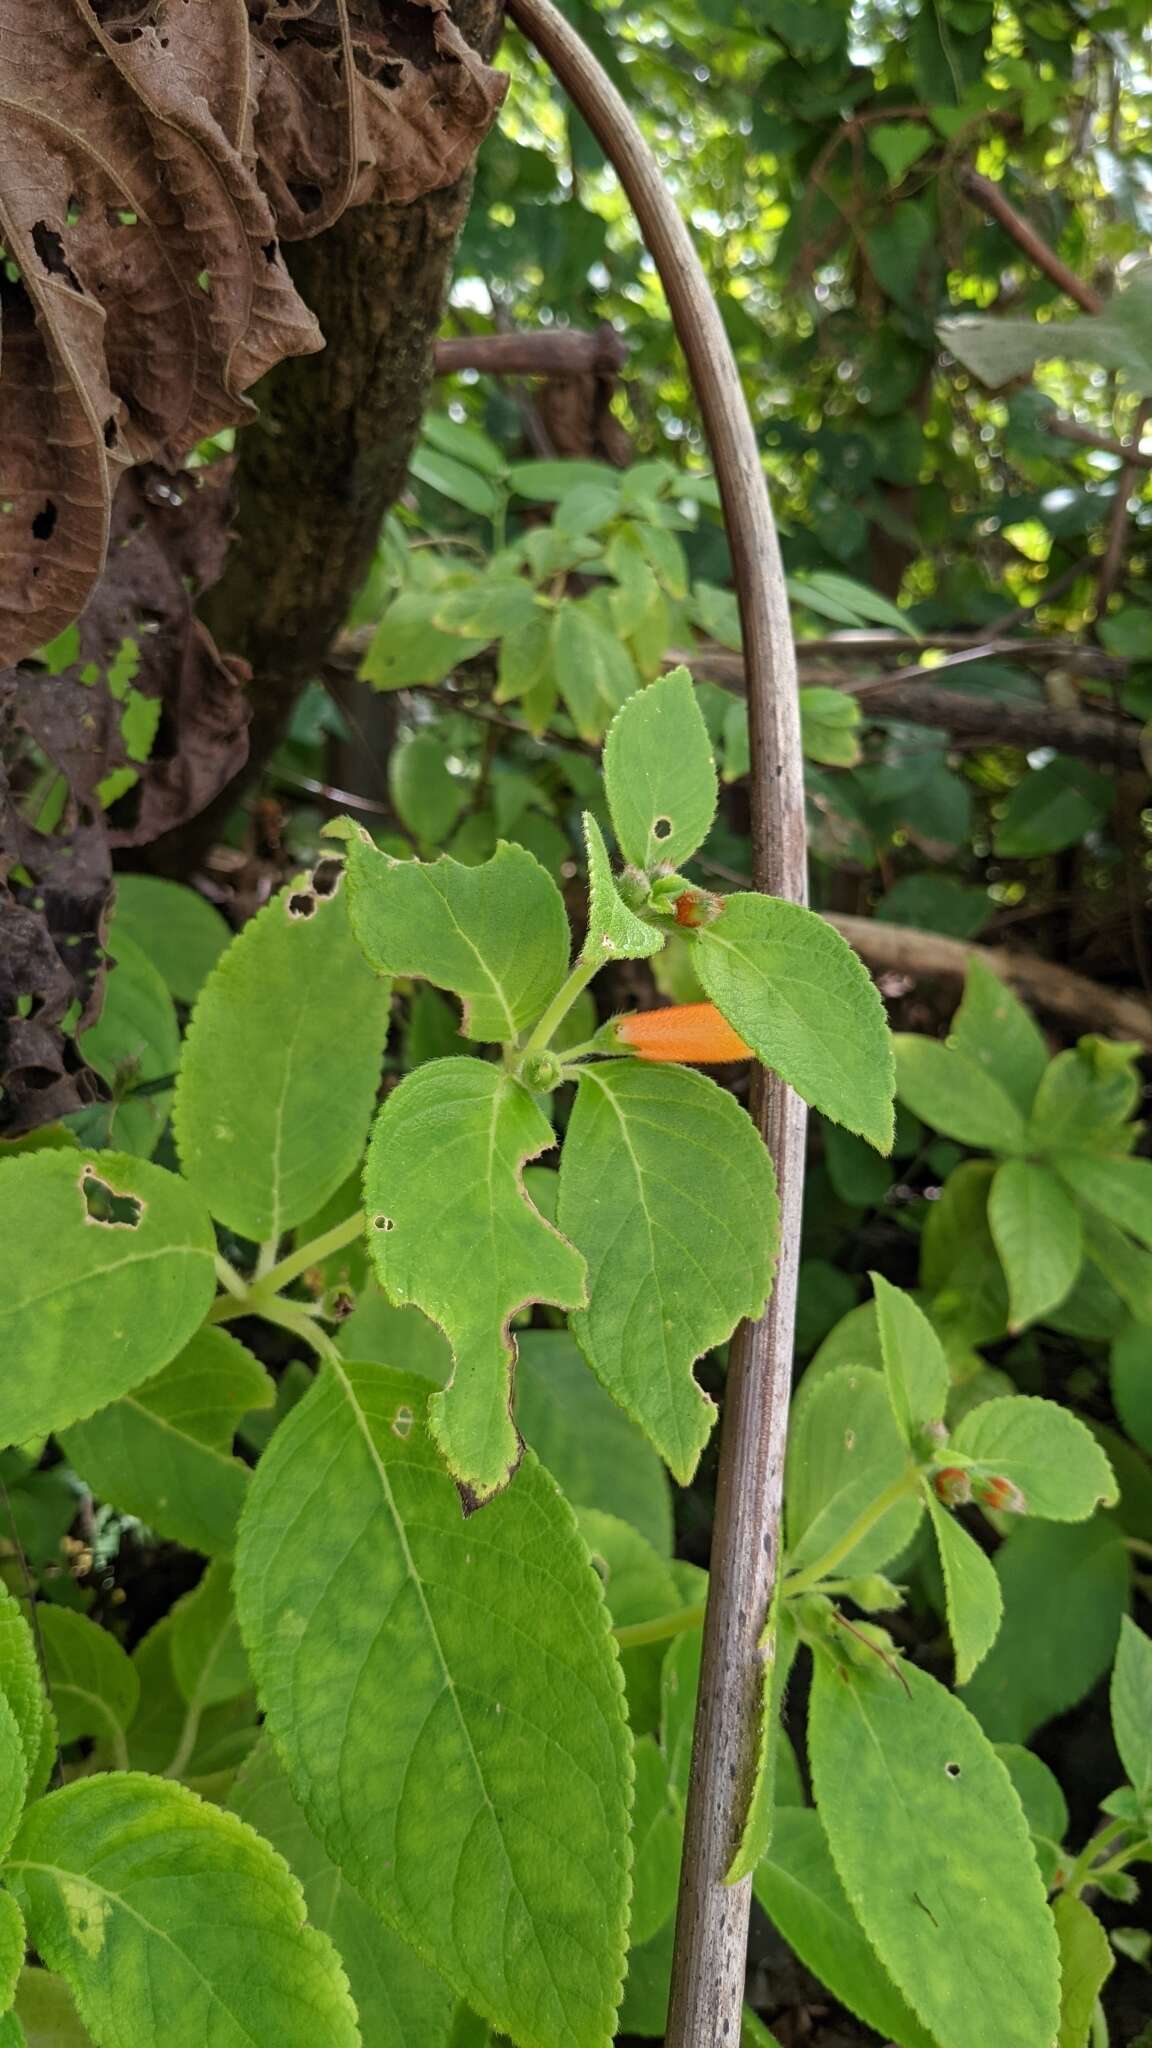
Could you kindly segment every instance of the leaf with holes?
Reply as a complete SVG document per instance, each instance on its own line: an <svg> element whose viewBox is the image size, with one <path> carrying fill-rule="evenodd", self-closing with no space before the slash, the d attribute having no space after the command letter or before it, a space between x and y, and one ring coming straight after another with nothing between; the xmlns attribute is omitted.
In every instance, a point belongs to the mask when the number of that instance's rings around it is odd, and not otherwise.
<svg viewBox="0 0 1152 2048"><path fill-rule="evenodd" d="M180 1350L200 1324L215 1294L214 1240L208 1216L194 1193L176 1176L127 1155L52 1150L0 1163L0 1351L7 1362L0 1397L0 1442L17 1443L68 1425L150 1378Z"/></svg>
<svg viewBox="0 0 1152 2048"><path fill-rule="evenodd" d="M372 971L351 935L339 864L329 859L279 893L233 941L203 986L187 1033L172 1117L184 1173L220 1221L255 1243L273 1239L311 1215L352 1172L361 1156L378 1084L389 1011L389 985Z"/></svg>
<svg viewBox="0 0 1152 2048"><path fill-rule="evenodd" d="M468 1521L423 1422L427 1386L381 1367L331 1365L278 1431L257 1470L236 1556L239 1610L269 1726L307 1819L357 1892L481 2013L527 2048L608 2048L622 1978L629 1859L626 1822L632 1765L618 1667L602 1596L566 1503L529 1453L512 1487Z"/></svg>
<svg viewBox="0 0 1152 2048"><path fill-rule="evenodd" d="M1011 1395L979 1403L964 1416L953 1435L952 1447L990 1474L1001 1475L1018 1488L1026 1504L1023 1512L1038 1519L1073 1522L1086 1520L1099 1508L1115 1505L1118 1490L1108 1459L1088 1427L1067 1409L1042 1398Z"/></svg>
<svg viewBox="0 0 1152 2048"><path fill-rule="evenodd" d="M751 893L726 897L717 921L696 932L692 959L705 990L743 1040L804 1099L887 1154L893 1131L892 1052L882 1001L859 957L822 918L800 905Z"/></svg>
<svg viewBox="0 0 1152 2048"><path fill-rule="evenodd" d="M585 1300L585 1260L533 1207L522 1185L521 1168L556 1142L551 1126L528 1092L506 1072L485 1062L457 1059L432 1062L410 1074L388 1098L377 1120L365 1166L365 1201L372 1254L379 1279L393 1304L418 1306L444 1330L455 1356L452 1378L430 1401L431 1428L453 1472L477 1497L486 1497L506 1484L518 1458L519 1442L510 1414L515 1347L509 1328L512 1315L536 1300L574 1309Z"/></svg>
<svg viewBox="0 0 1152 2048"><path fill-rule="evenodd" d="M296 1801L270 1741L265 1737L245 1764L228 1798L228 1808L255 1829L284 1859L303 1887L310 1925L330 1936L345 1968L358 2014L364 2048L458 2048L452 2024L458 2003L449 1989L355 1892L328 1855Z"/></svg>
<svg viewBox="0 0 1152 2048"><path fill-rule="evenodd" d="M988 1222L1009 1286L1010 1330L1014 1334L1059 1305L1071 1291L1083 1262L1084 1244L1080 1213L1054 1174L1043 1165L1017 1158L999 1165L989 1191Z"/></svg>
<svg viewBox="0 0 1152 2048"><path fill-rule="evenodd" d="M702 1352L727 1338L742 1315L759 1315L771 1286L778 1225L772 1162L752 1123L731 1097L706 1077L680 1068L621 1061L583 1068L561 1158L558 1224L588 1261L589 1304L570 1317L570 1326L590 1364L610 1393L641 1427L682 1484L688 1484L715 1418L714 1405L696 1383L691 1367Z"/></svg>
<svg viewBox="0 0 1152 2048"><path fill-rule="evenodd" d="M503 844L481 866L467 867L445 856L432 864L394 861L357 837L349 840L349 889L353 931L368 960L385 974L423 979L460 996L464 1004L463 1035L481 1041L510 1041L538 1017L563 978L568 965L569 933L560 891L533 855L518 845Z"/></svg>
<svg viewBox="0 0 1152 2048"><path fill-rule="evenodd" d="M49 1967L67 1979L83 2021L98 2041L124 2048L201 2048L208 2041L232 2048L356 2048L361 2040L343 1972L328 1938L306 1924L304 1894L279 1856L242 1822L172 1782L131 1773L89 1778L47 1795L30 1810L9 1855L5 1876L27 1920L30 1941Z"/></svg>
<svg viewBox="0 0 1152 2048"><path fill-rule="evenodd" d="M682 667L652 683L620 709L606 737L603 756L605 789L616 836L625 859L645 872L663 863L678 869L702 844L712 825L717 803L717 780L708 733L688 671Z"/></svg>
<svg viewBox="0 0 1152 2048"><path fill-rule="evenodd" d="M179 1356L155 1378L63 1433L62 1444L70 1461L99 1499L135 1516L162 1535L211 1556L231 1549L248 1482L248 1468L232 1454L233 1438L245 1413L272 1407L276 1388L265 1369L237 1340L222 1330L202 1329Z"/></svg>
<svg viewBox="0 0 1152 2048"><path fill-rule="evenodd" d="M841 1667L824 1652L817 1656L809 1715L809 1753L815 1796L840 1881L871 1945L901 1992L942 2048L988 2048L989 2015L993 2015L997 2048L1050 2048L1058 2018L1058 1973L1055 1937L1026 1823L1005 1768L967 1709L926 1673L910 1664Z"/></svg>
<svg viewBox="0 0 1152 2048"><path fill-rule="evenodd" d="M61 1743L66 1744L85 1738L103 1738L123 1755L123 1736L135 1713L139 1699L139 1679L130 1658L112 1634L77 1612L43 1602L36 1612L44 1653L45 1673Z"/></svg>
<svg viewBox="0 0 1152 2048"><path fill-rule="evenodd" d="M948 1624L954 1652L956 1684L965 1684L994 1643L1002 1618L1003 1605L999 1582L991 1561L966 1529L955 1519L929 1489L924 1493L934 1530L944 1584Z"/></svg>
<svg viewBox="0 0 1152 2048"><path fill-rule="evenodd" d="M906 1445L892 1413L882 1375L865 1367L843 1366L824 1372L796 1409L789 1440L785 1479L785 1504L789 1569L801 1570L838 1545L862 1514L909 1467ZM914 1534L922 1511L919 1496L910 1490L906 1498L896 1502L836 1565L836 1576L857 1576L877 1571L906 1547Z"/></svg>
<svg viewBox="0 0 1152 2048"><path fill-rule="evenodd" d="M588 965L602 965L614 958L632 959L649 957L661 950L665 942L665 934L636 915L624 901L617 888L600 828L590 812L585 812L583 821L589 885L588 927L581 959Z"/></svg>

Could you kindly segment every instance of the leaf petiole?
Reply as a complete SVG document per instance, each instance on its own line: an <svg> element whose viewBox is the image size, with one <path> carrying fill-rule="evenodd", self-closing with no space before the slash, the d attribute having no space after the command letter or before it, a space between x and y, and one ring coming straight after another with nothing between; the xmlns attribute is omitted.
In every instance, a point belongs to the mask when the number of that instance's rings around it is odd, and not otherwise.
<svg viewBox="0 0 1152 2048"><path fill-rule="evenodd" d="M700 1602L644 1622L616 1627L613 1632L619 1650L655 1644L672 1639L692 1629L702 1626L705 1614L705 1602Z"/></svg>
<svg viewBox="0 0 1152 2048"><path fill-rule="evenodd" d="M578 997L599 969L600 962L587 963L578 961L545 1010L520 1050L521 1059L546 1049L560 1024Z"/></svg>
<svg viewBox="0 0 1152 2048"><path fill-rule="evenodd" d="M919 1483L919 1473L917 1467L909 1466L900 1476L889 1484L847 1529L841 1538L810 1566L785 1578L783 1590L785 1598L791 1598L810 1590L833 1571L890 1510L916 1489Z"/></svg>

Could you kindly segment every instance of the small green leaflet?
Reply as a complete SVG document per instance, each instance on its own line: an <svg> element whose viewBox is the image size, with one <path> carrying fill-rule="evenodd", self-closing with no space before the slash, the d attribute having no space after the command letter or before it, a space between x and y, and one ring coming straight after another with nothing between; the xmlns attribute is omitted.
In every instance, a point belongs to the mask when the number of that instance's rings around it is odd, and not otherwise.
<svg viewBox="0 0 1152 2048"><path fill-rule="evenodd" d="M824 1652L816 1660L809 1716L809 1755L816 1801L840 1880L871 1946L941 2048L988 2048L990 2022L998 2048L1051 2048L1058 2012L1056 1939L1024 1816L1005 1769L966 1707L915 1665L841 1667Z"/></svg>
<svg viewBox="0 0 1152 2048"><path fill-rule="evenodd" d="M183 1171L218 1219L257 1244L276 1237L311 1215L353 1171L363 1148L379 1079L389 1012L389 987L370 968L351 935L339 863L327 859L276 896L233 941L203 986L187 1032L172 1117Z"/></svg>
<svg viewBox="0 0 1152 2048"><path fill-rule="evenodd" d="M349 887L353 930L368 959L384 974L425 979L460 996L464 1004L463 1035L479 1041L510 1041L538 1017L564 977L568 964L569 934L561 893L533 855L518 845L501 844L490 860L471 868L444 857L432 864L393 861L357 836L348 841Z"/></svg>
<svg viewBox="0 0 1152 2048"><path fill-rule="evenodd" d="M233 1438L244 1413L271 1407L276 1389L265 1368L226 1331L204 1328L159 1375L66 1432L61 1440L72 1464L101 1500L137 1517L168 1538L211 1556L231 1548L248 1481L248 1467L231 1453Z"/></svg>
<svg viewBox="0 0 1152 2048"><path fill-rule="evenodd" d="M674 1066L615 1060L582 1070L561 1160L558 1226L588 1261L589 1303L569 1318L573 1333L601 1382L644 1431L681 1483L688 1484L715 1418L714 1405L695 1382L691 1367L704 1350L725 1340L742 1315L759 1315L769 1292L776 1248L777 1210L772 1162L753 1125L731 1096L702 1075Z"/></svg>
<svg viewBox="0 0 1152 2048"><path fill-rule="evenodd" d="M1121 1623L1120 1639L1111 1682L1111 1718L1117 1748L1127 1776L1143 1808L1152 1803L1152 1639L1126 1616Z"/></svg>
<svg viewBox="0 0 1152 2048"><path fill-rule="evenodd" d="M358 2048L360 2036L343 1972L329 1939L306 1924L304 1894L280 1858L245 1824L175 1783L134 1773L117 1773L84 1779L47 1795L28 1811L4 1872L27 1920L31 1945L72 1989L81 2018L96 2040L125 2048L202 2048L206 2041L228 2048Z"/></svg>
<svg viewBox="0 0 1152 2048"><path fill-rule="evenodd" d="M1003 1605L999 1582L993 1564L966 1529L948 1511L929 1489L925 1489L925 1497L934 1529L944 1582L949 1630L954 1650L956 1684L965 1684L994 1642L1000 1626Z"/></svg>
<svg viewBox="0 0 1152 2048"><path fill-rule="evenodd" d="M1048 1049L1043 1035L1030 1012L1000 977L974 954L968 968L962 1001L952 1021L951 1040L953 1046L985 1071L1011 1096L1022 1115L1028 1116L1048 1062Z"/></svg>
<svg viewBox="0 0 1152 2048"><path fill-rule="evenodd" d="M278 1430L257 1469L236 1555L239 1610L270 1729L307 1819L358 1893L476 2009L525 2048L608 2048L623 1972L629 1859L627 1819L633 1770L618 1665L601 1590L565 1501L529 1452L512 1487L467 1521L423 1420L426 1385L382 1367L330 1366Z"/></svg>
<svg viewBox="0 0 1152 2048"><path fill-rule="evenodd" d="M1105 1929L1082 1899L1064 1891L1053 1900L1052 1910L1060 1947L1061 2011L1056 2048L1087 2048L1097 1998L1116 1961Z"/></svg>
<svg viewBox="0 0 1152 2048"><path fill-rule="evenodd" d="M928 1038L911 1034L895 1034L893 1041L896 1065L896 1090L901 1101L932 1128L967 1145L983 1147L996 1152L1011 1153L1022 1149L1025 1142L1025 1122L1011 1097L991 1074L964 1052Z"/></svg>
<svg viewBox="0 0 1152 2048"><path fill-rule="evenodd" d="M520 1443L509 1413L515 1349L509 1330L511 1315L535 1300L574 1310L585 1301L585 1260L535 1210L522 1187L521 1168L556 1142L552 1127L526 1090L502 1069L478 1060L434 1060L410 1074L388 1098L377 1120L365 1167L365 1203L373 1261L381 1283L394 1305L414 1304L441 1326L452 1346L455 1366L447 1387L431 1399L431 1428L456 1478L481 1499L503 1487L516 1464Z"/></svg>
<svg viewBox="0 0 1152 2048"><path fill-rule="evenodd" d="M6 1363L0 1398L0 1443L18 1443L68 1425L151 1377L181 1349L201 1322L215 1293L214 1238L208 1216L195 1194L178 1178L146 1162L113 1153L86 1154L68 1149L27 1154L0 1164L0 1352Z"/></svg>
<svg viewBox="0 0 1152 2048"><path fill-rule="evenodd" d="M1063 1301L1074 1284L1083 1262L1083 1233L1079 1212L1053 1173L1041 1164L1016 1158L999 1165L989 1192L988 1221L1009 1286L1010 1330L1013 1335Z"/></svg>
<svg viewBox="0 0 1152 2048"><path fill-rule="evenodd" d="M134 1665L116 1638L80 1613L43 1601L38 1607L37 1617L44 1653L46 1677L61 1743L67 1744L85 1737L101 1737L122 1753L124 1732L134 1717L139 1700L139 1679Z"/></svg>
<svg viewBox="0 0 1152 2048"><path fill-rule="evenodd" d="M581 958L587 964L601 964L613 958L644 958L660 951L665 943L665 934L653 925L647 924L631 910L620 895L613 877L609 858L599 826L590 812L585 812L583 821L587 860L589 891L588 929Z"/></svg>
<svg viewBox="0 0 1152 2048"><path fill-rule="evenodd" d="M952 1447L991 1474L1002 1474L1022 1491L1029 1516L1056 1521L1083 1521L1099 1507L1115 1505L1118 1493L1109 1462L1089 1429L1067 1409L1037 1397L1007 1396L980 1403L963 1418L953 1435Z"/></svg>
<svg viewBox="0 0 1152 2048"><path fill-rule="evenodd" d="M559 692L581 738L591 742L599 738L623 703L640 687L640 676L630 655L609 624L597 614L591 599L567 599L558 604L554 617L552 652L553 675Z"/></svg>
<svg viewBox="0 0 1152 2048"><path fill-rule="evenodd" d="M877 1322L890 1402L906 1442L913 1444L924 1427L943 1418L951 1383L947 1361L937 1334L923 1312L907 1293L891 1285L881 1274L871 1274L877 1310Z"/></svg>
<svg viewBox="0 0 1152 2048"><path fill-rule="evenodd" d="M717 921L695 933L693 960L703 988L744 1041L809 1103L886 1153L890 1150L893 1131L893 1075L891 1045L881 998L855 952L821 917L800 905L760 895L740 894L727 897Z"/></svg>
<svg viewBox="0 0 1152 2048"><path fill-rule="evenodd" d="M451 774L446 763L444 742L431 732L417 730L390 754L388 771L389 791L396 812L404 826L422 844L437 847L447 838L468 803L468 788Z"/></svg>
<svg viewBox="0 0 1152 2048"><path fill-rule="evenodd" d="M677 870L700 846L710 830L716 809L717 783L709 737L688 670L679 667L630 699L613 721L605 741L603 757L605 788L615 834L626 861L646 872L660 863Z"/></svg>

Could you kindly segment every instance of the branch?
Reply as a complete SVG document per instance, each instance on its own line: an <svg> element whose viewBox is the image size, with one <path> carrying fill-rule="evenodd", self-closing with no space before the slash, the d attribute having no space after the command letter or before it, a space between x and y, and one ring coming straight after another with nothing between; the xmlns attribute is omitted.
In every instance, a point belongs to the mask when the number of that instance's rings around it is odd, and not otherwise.
<svg viewBox="0 0 1152 2048"><path fill-rule="evenodd" d="M846 914L830 913L826 917L873 969L923 977L962 981L972 960L976 958L1038 1008L1081 1031L1091 1031L1138 1042L1152 1049L1152 1003L1125 992L1108 988L1058 964L1016 951L967 943L922 930Z"/></svg>
<svg viewBox="0 0 1152 2048"><path fill-rule="evenodd" d="M466 369L496 375L524 375L546 377L618 372L627 360L628 346L607 322L594 333L570 329L454 337L437 341L434 352L435 375L444 377Z"/></svg>
<svg viewBox="0 0 1152 2048"><path fill-rule="evenodd" d="M961 185L970 197L979 202L984 211L992 215L1021 250L1067 296L1089 314L1098 314L1102 309L1104 301L1094 288L1077 277L1033 227L1016 211L1000 186L976 171L969 169L962 176Z"/></svg>
<svg viewBox="0 0 1152 2048"><path fill-rule="evenodd" d="M669 2048L691 2048L740 2036L751 1882L724 1883L748 1810L755 1774L765 1670L761 1642L777 1571L804 1168L805 1107L778 1078L757 1067L750 1108L775 1162L781 1205L779 1266L769 1305L758 1323L742 1322L731 1345L723 1413L710 1576L666 2039ZM757 888L800 902L806 894L805 811L794 654L782 565L758 445L728 336L693 243L637 124L605 73L550 0L511 0L509 14L540 50L613 164L661 277L709 439L723 503L743 626L750 724L753 876Z"/></svg>
<svg viewBox="0 0 1152 2048"><path fill-rule="evenodd" d="M1122 441L1096 431L1073 420L1062 417L1050 417L1043 422L1045 431L1067 440L1116 456L1131 468L1152 469L1152 450L1142 450L1138 444L1140 435L1137 429L1131 442Z"/></svg>

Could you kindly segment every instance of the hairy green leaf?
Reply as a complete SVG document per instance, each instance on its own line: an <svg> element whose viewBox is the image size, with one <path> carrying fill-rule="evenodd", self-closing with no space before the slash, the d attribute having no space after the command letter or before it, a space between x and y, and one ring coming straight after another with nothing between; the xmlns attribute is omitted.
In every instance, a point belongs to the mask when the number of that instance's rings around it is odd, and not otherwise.
<svg viewBox="0 0 1152 2048"><path fill-rule="evenodd" d="M1029 1011L1008 985L975 955L968 966L963 999L952 1021L951 1038L953 1046L985 1071L1009 1095L1022 1115L1028 1116L1048 1062L1048 1050L1043 1034Z"/></svg>
<svg viewBox="0 0 1152 2048"><path fill-rule="evenodd" d="M15 1834L24 1808L29 1776L24 1733L7 1698L0 1693L0 1857L5 1853Z"/></svg>
<svg viewBox="0 0 1152 2048"><path fill-rule="evenodd" d="M13 2001L19 1976L24 1960L27 1937L23 1917L16 1900L9 1891L0 1890L0 2014L7 2014ZM0 2043L4 2038L0 2032Z"/></svg>
<svg viewBox="0 0 1152 2048"><path fill-rule="evenodd" d="M585 812L583 821L589 885L588 927L581 959L586 963L600 965L613 958L644 958L660 951L665 943L665 933L640 919L625 903L615 884L607 851L599 826L590 812Z"/></svg>
<svg viewBox="0 0 1152 2048"><path fill-rule="evenodd" d="M1051 1170L1027 1159L1006 1160L997 1170L989 1190L988 1222L1009 1285L1010 1329L1014 1334L1062 1302L1072 1288L1083 1261L1083 1234L1079 1212Z"/></svg>
<svg viewBox="0 0 1152 2048"><path fill-rule="evenodd" d="M517 1460L518 1440L510 1414L515 1347L510 1332L511 1315L536 1300L574 1309L585 1299L584 1260L535 1210L522 1187L522 1166L555 1142L552 1127L527 1091L502 1069L476 1060L434 1061L410 1074L389 1097L376 1123L365 1168L365 1200L373 1259L390 1301L418 1306L444 1330L455 1356L452 1378L431 1400L431 1427L455 1476L481 1498L505 1484Z"/></svg>
<svg viewBox="0 0 1152 2048"><path fill-rule="evenodd" d="M677 1067L615 1061L582 1070L561 1160L558 1226L588 1261L589 1305L571 1317L572 1331L601 1382L644 1431L681 1483L688 1483L715 1417L714 1407L695 1382L691 1367L705 1349L724 1340L741 1316L760 1313L771 1284L778 1227L772 1163L753 1125L732 1098L706 1077Z"/></svg>
<svg viewBox="0 0 1152 2048"><path fill-rule="evenodd" d="M804 1402L798 1403L789 1439L785 1479L785 1500L789 1569L804 1569L841 1541L880 1493L908 1468L907 1450L879 1373L863 1367L843 1366L824 1371ZM922 1509L918 1494L910 1491L907 1498L893 1505L836 1565L837 1577L875 1572L904 1549L915 1531Z"/></svg>
<svg viewBox="0 0 1152 2048"><path fill-rule="evenodd" d="M215 1293L213 1232L200 1200L176 1176L126 1155L51 1150L0 1163L0 1354L7 1360L0 1398L0 1442L15 1443L68 1425L149 1378L178 1352L198 1327Z"/></svg>
<svg viewBox="0 0 1152 2048"><path fill-rule="evenodd" d="M967 1054L935 1040L912 1034L896 1034L893 1041L896 1065L896 1089L900 1100L930 1127L965 1144L1010 1153L1022 1149L1025 1136L1024 1120L1011 1096L988 1071Z"/></svg>
<svg viewBox="0 0 1152 2048"><path fill-rule="evenodd" d="M841 1668L823 1653L817 1658L809 1716L809 1752L815 1796L839 1878L870 1943L903 1994L942 2048L987 2048L991 2014L998 2048L1049 2048L1057 2025L1058 1977L1055 1937L1026 1823L1006 1770L968 1710L924 1671L905 1663L897 1674L878 1664Z"/></svg>
<svg viewBox="0 0 1152 2048"><path fill-rule="evenodd" d="M906 1292L891 1285L881 1274L872 1274L882 1358L890 1402L905 1441L914 1444L926 1425L943 1419L950 1389L950 1373L940 1340L924 1313Z"/></svg>
<svg viewBox="0 0 1152 2048"><path fill-rule="evenodd" d="M55 1751L54 1728L45 1696L35 1639L19 1601L6 1588L0 1587L0 1692L10 1708L18 1730L32 1797L43 1790Z"/></svg>
<svg viewBox="0 0 1152 2048"><path fill-rule="evenodd" d="M1052 1910L1059 1942L1061 1991L1060 2022L1055 2048L1087 2048L1098 1996L1113 1968L1115 1958L1105 1929L1082 1898L1063 1892L1053 1902Z"/></svg>
<svg viewBox="0 0 1152 2048"><path fill-rule="evenodd" d="M389 1010L389 987L370 969L352 936L339 870L322 861L313 881L302 876L280 893L242 930L204 984L187 1033L172 1117L183 1170L218 1219L254 1242L274 1239L313 1213L353 1170L363 1148L379 1077Z"/></svg>
<svg viewBox="0 0 1152 2048"><path fill-rule="evenodd" d="M748 1046L813 1106L887 1153L893 1137L891 1044L881 999L859 957L824 920L801 905L752 894L728 896L718 920L697 932L693 958L704 989Z"/></svg>
<svg viewBox="0 0 1152 2048"><path fill-rule="evenodd" d="M236 1559L241 1619L272 1733L308 1820L358 1892L474 2006L526 2048L608 2048L620 1990L628 1875L626 1820L631 1769L618 1666L601 1593L566 1505L529 1453L510 1489L468 1522L422 1422L426 1386L377 1366L331 1367L281 1426L257 1470Z"/></svg>
<svg viewBox="0 0 1152 2048"><path fill-rule="evenodd" d="M67 1979L83 2021L98 2041L120 2048L198 2048L290 2048L357 2048L359 2033L343 1973L328 1938L306 1924L304 1894L279 1857L249 1827L175 1783L128 1773L90 1778L49 1794L29 1811L10 1854L5 1873L28 1922L30 1940L49 1967Z"/></svg>
<svg viewBox="0 0 1152 2048"><path fill-rule="evenodd" d="M479 1041L510 1040L537 1018L565 975L570 938L562 898L550 877L531 854L519 846L501 844L490 860L472 868L445 857L431 864L397 862L356 838L348 844L349 889L353 929L370 962L385 974L425 979L460 996L464 1005L463 1034Z"/></svg>
<svg viewBox="0 0 1152 2048"><path fill-rule="evenodd" d="M1100 1508L1116 1504L1117 1486L1107 1458L1086 1425L1067 1409L1037 1397L1008 1396L979 1403L963 1418L953 1436L953 1447L995 1474L1008 1478L1022 1493L1029 1516L1056 1521L1083 1521Z"/></svg>
<svg viewBox="0 0 1152 2048"><path fill-rule="evenodd" d="M202 1329L161 1374L64 1433L62 1443L70 1461L100 1499L140 1519L166 1537L211 1556L231 1549L248 1482L248 1468L232 1454L233 1437L245 1413L271 1407L276 1389L265 1370L246 1348L223 1330Z"/></svg>
<svg viewBox="0 0 1152 2048"><path fill-rule="evenodd" d="M1116 1745L1127 1776L1142 1806L1152 1804L1152 1639L1128 1618L1123 1617L1111 1684L1111 1718Z"/></svg>
<svg viewBox="0 0 1152 2048"><path fill-rule="evenodd" d="M688 670L680 668L648 685L618 712L605 739L603 758L605 789L616 837L625 860L645 871L664 863L676 870L697 850L708 834L716 811L717 783L709 737Z"/></svg>
<svg viewBox="0 0 1152 2048"><path fill-rule="evenodd" d="M953 1644L956 1684L965 1684L994 1643L1002 1619L1002 1599L999 1581L989 1558L969 1533L928 1490L926 1500L937 1543L944 1584L949 1632Z"/></svg>
<svg viewBox="0 0 1152 2048"><path fill-rule="evenodd" d="M41 1602L37 1616L45 1663L45 1674L61 1742L66 1744L85 1737L102 1737L119 1746L140 1700L138 1674L122 1646L108 1631L75 1611Z"/></svg>

